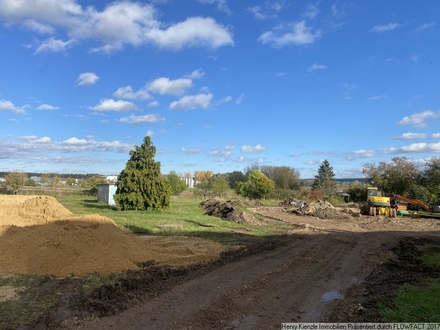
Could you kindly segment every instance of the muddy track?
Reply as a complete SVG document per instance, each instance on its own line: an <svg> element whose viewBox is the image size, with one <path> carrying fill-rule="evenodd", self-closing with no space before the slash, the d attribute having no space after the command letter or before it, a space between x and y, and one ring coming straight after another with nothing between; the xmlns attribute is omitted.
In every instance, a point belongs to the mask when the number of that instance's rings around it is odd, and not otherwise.
<svg viewBox="0 0 440 330"><path fill-rule="evenodd" d="M275 249L256 254L216 267L211 271L189 279L154 297L150 297L118 314L85 323L75 328L88 329L242 329L256 328L279 329L281 322L314 322L323 320L325 314L329 314L352 286L363 281L374 269L393 257L392 250L403 236L439 236L438 223L396 220L394 224L388 220L367 218L349 221L323 220L312 218L292 216L281 209L259 210L260 214L292 223L293 228L305 228L293 230L286 243L277 245Z"/></svg>

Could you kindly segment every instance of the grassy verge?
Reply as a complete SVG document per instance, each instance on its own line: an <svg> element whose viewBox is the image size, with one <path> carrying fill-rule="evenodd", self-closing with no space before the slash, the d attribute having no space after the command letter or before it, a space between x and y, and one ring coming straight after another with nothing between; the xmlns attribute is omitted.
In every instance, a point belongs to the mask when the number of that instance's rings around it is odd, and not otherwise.
<svg viewBox="0 0 440 330"><path fill-rule="evenodd" d="M386 322L393 323L404 322L402 323L421 322L440 322L440 283L438 279L427 279L417 285L404 284L399 290L396 297L392 300L395 308L391 309L380 305L381 312Z"/></svg>
<svg viewBox="0 0 440 330"><path fill-rule="evenodd" d="M379 310L383 317L385 322L440 322L440 279L438 275L440 267L440 244L429 242L415 245L414 255L421 263L420 267L427 270L423 271L427 277L423 277L414 284L405 284L401 285L391 302L392 308L388 307L379 302Z"/></svg>

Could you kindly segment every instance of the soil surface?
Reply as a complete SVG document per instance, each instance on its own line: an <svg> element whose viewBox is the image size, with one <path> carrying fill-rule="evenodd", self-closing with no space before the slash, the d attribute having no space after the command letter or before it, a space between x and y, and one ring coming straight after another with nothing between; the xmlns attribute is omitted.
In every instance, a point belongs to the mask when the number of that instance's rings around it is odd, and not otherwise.
<svg viewBox="0 0 440 330"><path fill-rule="evenodd" d="M282 322L381 322L380 316L374 308L376 302L392 296L397 286L405 281L413 282L424 276L439 277L439 269L421 267L407 251L415 251L414 245L427 241L440 242L440 221L433 219L421 219L360 216L356 210L330 208L325 212L326 206L306 212L302 205L275 207L256 207L251 210L261 216L292 225L292 229L285 236L273 237L263 242L239 250L221 253L221 258L209 263L177 268L163 267L147 264L139 271L129 272L124 280L101 288L89 295L74 295L63 311L62 305L39 326L47 325L51 328L80 329L279 329ZM66 319L60 325L61 315Z"/></svg>
<svg viewBox="0 0 440 330"><path fill-rule="evenodd" d="M93 215L75 215L61 205L55 198L47 196L16 196L0 196L0 275L11 274L26 274L51 275L55 277L82 276L92 273L107 275L127 270L139 270L138 264L154 260L155 264L178 266L194 264L218 259L224 249L222 245L209 240L192 237L138 237L127 231L121 230L111 219L97 214Z"/></svg>

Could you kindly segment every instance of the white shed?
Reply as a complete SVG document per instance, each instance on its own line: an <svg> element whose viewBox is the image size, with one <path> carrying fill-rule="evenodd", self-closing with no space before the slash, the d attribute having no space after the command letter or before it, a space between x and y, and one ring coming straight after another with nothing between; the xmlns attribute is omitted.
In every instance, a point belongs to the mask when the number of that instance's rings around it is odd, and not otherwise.
<svg viewBox="0 0 440 330"><path fill-rule="evenodd" d="M115 205L114 196L115 192L116 194L117 186L114 184L101 184L97 186L98 190L97 197L98 202L100 202L104 203L108 205Z"/></svg>

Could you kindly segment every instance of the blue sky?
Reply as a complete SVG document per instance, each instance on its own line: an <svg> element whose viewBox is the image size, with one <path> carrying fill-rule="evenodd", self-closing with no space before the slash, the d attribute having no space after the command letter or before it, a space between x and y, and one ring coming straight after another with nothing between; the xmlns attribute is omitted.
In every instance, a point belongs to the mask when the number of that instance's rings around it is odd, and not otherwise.
<svg viewBox="0 0 440 330"><path fill-rule="evenodd" d="M394 157L406 157L421 166L431 157L440 157L440 4L437 0L413 1L390 0L352 1L247 1L217 0L108 1L56 0L0 0L0 171L118 174L124 167L133 146L141 144L145 135L150 135L157 150L156 159L162 163L162 173L184 173L205 170L221 173L242 170L253 164L295 167L303 178L314 177L322 160L328 159L338 178L360 177L363 164L390 160Z"/></svg>

